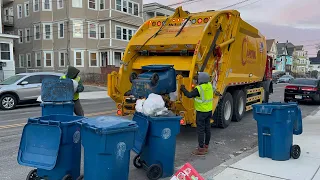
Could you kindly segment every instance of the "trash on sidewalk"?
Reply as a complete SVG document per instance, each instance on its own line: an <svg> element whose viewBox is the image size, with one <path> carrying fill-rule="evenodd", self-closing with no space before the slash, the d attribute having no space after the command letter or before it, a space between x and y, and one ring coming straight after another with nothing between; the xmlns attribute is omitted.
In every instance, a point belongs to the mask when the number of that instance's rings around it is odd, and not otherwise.
<svg viewBox="0 0 320 180"><path fill-rule="evenodd" d="M170 180L204 180L204 178L194 169L190 163L187 163L183 165L174 175Z"/></svg>
<svg viewBox="0 0 320 180"><path fill-rule="evenodd" d="M29 118L28 122L24 127L20 143L17 161L21 165L38 168L33 170L28 174L26 179L29 180L41 179L43 178L53 180L66 180L75 179L80 176L81 148L80 126L76 123L83 120L84 117L63 115L52 115L35 118Z"/></svg>
<svg viewBox="0 0 320 180"><path fill-rule="evenodd" d="M299 158L301 151L300 147L297 145L293 145L293 134L298 135L302 133L302 118L300 109L296 103L281 103L276 102L272 103L256 104L252 106L254 111L253 118L257 121L258 131L258 137L259 157L266 157L270 158L274 160L282 161L289 160L291 157L295 159Z"/></svg>

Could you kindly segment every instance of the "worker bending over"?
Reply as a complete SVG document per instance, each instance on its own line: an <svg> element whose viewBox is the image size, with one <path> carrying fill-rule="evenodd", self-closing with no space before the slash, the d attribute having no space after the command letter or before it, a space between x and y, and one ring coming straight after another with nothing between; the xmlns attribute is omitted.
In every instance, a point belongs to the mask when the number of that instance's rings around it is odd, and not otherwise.
<svg viewBox="0 0 320 180"><path fill-rule="evenodd" d="M74 102L74 113L78 116L84 116L84 114L79 98L79 93L82 92L83 92L84 88L82 81L78 75L80 71L76 68L72 66L69 66L66 74L60 77L62 78L59 79L66 79L68 78L73 80L77 82L78 86L77 85L77 90L75 91L73 100Z"/></svg>
<svg viewBox="0 0 320 180"><path fill-rule="evenodd" d="M213 98L213 87L211 83L210 82L210 77L207 73L203 72L199 72L198 75L198 80L197 84L198 84L194 90L190 92L187 91L184 85L181 86L181 90L186 97L190 98L194 98L194 104L196 112L196 119L198 139L199 147L192 153L195 155L201 156L205 155L208 151L209 144L211 136L211 129L210 120L212 116L213 102L212 104Z"/></svg>

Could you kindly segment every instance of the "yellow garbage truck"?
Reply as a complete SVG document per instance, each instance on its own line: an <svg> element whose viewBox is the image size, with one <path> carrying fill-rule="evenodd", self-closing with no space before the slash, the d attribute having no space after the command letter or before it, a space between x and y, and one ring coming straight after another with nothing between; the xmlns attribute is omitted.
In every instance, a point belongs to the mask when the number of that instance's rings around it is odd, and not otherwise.
<svg viewBox="0 0 320 180"><path fill-rule="evenodd" d="M195 13L189 13L178 7L173 15L168 17L161 16L152 18L141 25L126 47L119 72L113 72L108 75L108 95L116 102L117 114L123 116L135 113L135 104L137 99L144 98L151 93L161 94L165 101L166 107L176 114L182 116L181 125L187 125L196 126L195 113L193 99L189 99L182 94L179 87L184 84L189 91L195 88L195 82L198 72L206 72L210 74L214 90L212 124L221 128L227 128L231 121L241 121L246 111L251 110L253 104L268 102L269 94L273 93L272 74L273 67L271 58L267 56L266 38L254 27L241 19L240 14L237 10L210 11Z"/></svg>

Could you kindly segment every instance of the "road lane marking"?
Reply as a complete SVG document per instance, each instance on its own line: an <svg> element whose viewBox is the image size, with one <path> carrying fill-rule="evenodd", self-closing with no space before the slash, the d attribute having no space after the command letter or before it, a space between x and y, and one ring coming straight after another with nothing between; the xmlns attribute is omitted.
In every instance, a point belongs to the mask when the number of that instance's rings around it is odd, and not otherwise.
<svg viewBox="0 0 320 180"><path fill-rule="evenodd" d="M103 115L109 115L115 113L116 113L117 110L110 110L112 111L99 112L86 114L85 116L88 117ZM5 129L20 127L24 126L27 123L17 123L19 124L14 124L4 125L0 126L0 130Z"/></svg>

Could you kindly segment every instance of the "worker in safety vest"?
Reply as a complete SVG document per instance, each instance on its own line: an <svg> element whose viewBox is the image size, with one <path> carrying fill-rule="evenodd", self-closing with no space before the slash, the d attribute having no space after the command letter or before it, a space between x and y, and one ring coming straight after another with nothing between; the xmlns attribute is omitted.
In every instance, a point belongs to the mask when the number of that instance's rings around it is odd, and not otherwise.
<svg viewBox="0 0 320 180"><path fill-rule="evenodd" d="M74 113L78 116L84 116L84 114L79 98L79 93L83 91L84 89L84 85L83 87L82 81L78 75L80 71L76 68L72 66L69 66L66 74L60 77L60 79L66 79L68 78L73 80L77 82L78 86L77 85L77 90L75 91L73 100L74 102Z"/></svg>
<svg viewBox="0 0 320 180"><path fill-rule="evenodd" d="M198 84L194 90L190 92L187 91L184 85L181 86L181 90L186 97L190 98L194 98L194 105L196 112L196 119L198 139L199 146L196 150L192 152L195 155L201 156L205 155L208 151L209 144L211 136L211 129L210 120L212 116L213 102L212 104L213 98L213 87L211 83L210 82L210 77L207 73L203 72L199 72L198 75L198 80L197 84Z"/></svg>

